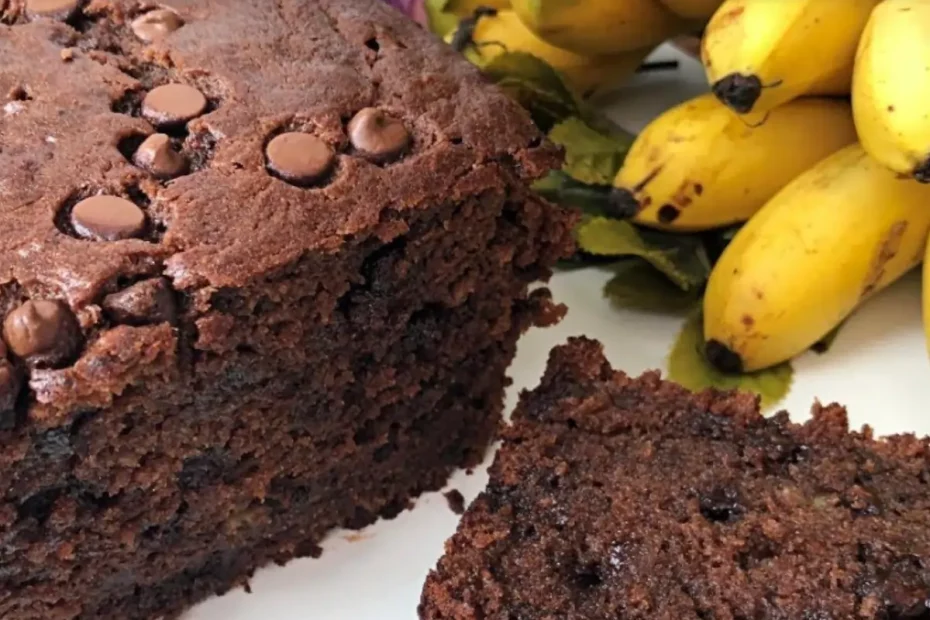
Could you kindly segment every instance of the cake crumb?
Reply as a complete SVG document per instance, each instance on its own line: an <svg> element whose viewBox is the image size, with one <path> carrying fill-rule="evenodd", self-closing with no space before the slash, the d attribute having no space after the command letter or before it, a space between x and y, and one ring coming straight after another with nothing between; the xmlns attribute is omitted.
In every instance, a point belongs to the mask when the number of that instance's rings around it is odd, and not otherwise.
<svg viewBox="0 0 930 620"><path fill-rule="evenodd" d="M456 489L452 489L444 494L451 511L458 515L462 515L465 510L465 500L461 492Z"/></svg>

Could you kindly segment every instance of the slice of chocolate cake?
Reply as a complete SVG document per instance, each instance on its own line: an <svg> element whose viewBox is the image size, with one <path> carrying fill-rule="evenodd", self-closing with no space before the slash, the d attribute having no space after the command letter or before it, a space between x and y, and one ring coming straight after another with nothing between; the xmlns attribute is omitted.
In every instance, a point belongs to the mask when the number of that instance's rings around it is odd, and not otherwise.
<svg viewBox="0 0 930 620"><path fill-rule="evenodd" d="M653 619L777 620L930 619L930 441L906 435L875 440L868 429L850 434L844 408L815 406L811 422L791 424L786 413L762 418L755 398L747 394L711 392L695 395L651 372L635 380L609 368L598 343L578 338L554 351L541 386L524 396L491 471L490 487L473 503L424 589L419 617L430 620Z"/></svg>

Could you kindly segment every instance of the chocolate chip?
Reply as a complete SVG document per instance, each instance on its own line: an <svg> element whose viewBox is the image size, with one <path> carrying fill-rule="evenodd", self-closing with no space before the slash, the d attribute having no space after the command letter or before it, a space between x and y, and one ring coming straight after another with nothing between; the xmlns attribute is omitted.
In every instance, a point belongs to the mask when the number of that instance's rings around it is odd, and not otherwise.
<svg viewBox="0 0 930 620"><path fill-rule="evenodd" d="M134 325L152 324L165 322L174 323L176 316L176 306L174 296L167 281L163 278L154 278L138 282L125 289L109 295L104 298L102 306L110 319L116 322Z"/></svg>
<svg viewBox="0 0 930 620"><path fill-rule="evenodd" d="M147 93L142 102L142 116L158 128L168 128L180 126L204 113L207 107L207 99L198 89L182 84L168 84L155 88Z"/></svg>
<svg viewBox="0 0 930 620"><path fill-rule="evenodd" d="M326 175L330 170L335 160L335 153L326 143L311 134L295 132L279 134L267 144L266 150L267 166L272 173L286 181L298 185L309 185Z"/></svg>
<svg viewBox="0 0 930 620"><path fill-rule="evenodd" d="M74 15L79 7L79 0L27 0L26 5L26 11L31 19L42 18L46 18L65 21Z"/></svg>
<svg viewBox="0 0 930 620"><path fill-rule="evenodd" d="M183 26L184 22L180 16L175 12L169 9L157 9L148 12L136 18L131 24L131 28L133 32L138 38L144 42L152 42L160 39Z"/></svg>
<svg viewBox="0 0 930 620"><path fill-rule="evenodd" d="M71 214L71 223L78 236L89 239L101 241L113 241L141 236L145 228L145 214L138 206L123 198L106 195L97 195L78 202L73 208Z"/></svg>
<svg viewBox="0 0 930 620"><path fill-rule="evenodd" d="M81 338L80 328L74 315L66 305L58 301L44 300L29 300L8 314L3 323L3 337L10 350L18 357L27 360L30 364L56 366L69 360L77 353Z"/></svg>
<svg viewBox="0 0 930 620"><path fill-rule="evenodd" d="M187 162L184 156L174 149L169 137L165 134L157 133L150 136L144 140L133 155L133 162L139 167L149 172L158 178L167 179L175 177L183 173L187 167Z"/></svg>
<svg viewBox="0 0 930 620"><path fill-rule="evenodd" d="M7 360L0 360L0 429L8 429L13 428L16 424L15 406L22 386L22 375L16 367Z"/></svg>
<svg viewBox="0 0 930 620"><path fill-rule="evenodd" d="M348 132L350 141L356 150L366 158L380 162L390 161L401 155L408 148L410 141L410 135L404 126L402 122L375 108L365 108L357 113L348 125Z"/></svg>

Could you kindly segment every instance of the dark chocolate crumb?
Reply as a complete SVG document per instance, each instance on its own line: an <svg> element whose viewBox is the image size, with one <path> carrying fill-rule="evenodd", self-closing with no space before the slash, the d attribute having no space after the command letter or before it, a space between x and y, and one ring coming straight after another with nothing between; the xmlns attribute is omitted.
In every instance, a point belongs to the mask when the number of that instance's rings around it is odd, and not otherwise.
<svg viewBox="0 0 930 620"><path fill-rule="evenodd" d="M457 489L453 489L443 494L451 511L458 515L464 514L465 508L465 500L463 495Z"/></svg>

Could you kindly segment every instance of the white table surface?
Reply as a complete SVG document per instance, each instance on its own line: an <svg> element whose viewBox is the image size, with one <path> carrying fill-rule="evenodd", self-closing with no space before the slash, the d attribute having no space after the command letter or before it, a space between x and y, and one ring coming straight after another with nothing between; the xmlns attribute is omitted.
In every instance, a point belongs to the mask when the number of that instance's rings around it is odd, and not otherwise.
<svg viewBox="0 0 930 620"><path fill-rule="evenodd" d="M454 532L458 519L439 492L421 496L413 509L390 521L381 521L360 532L335 532L323 543L324 553L320 560L304 559L259 571L251 582L251 595L240 589L207 601L185 615L183 620L414 620L423 580L441 554L444 541ZM916 272L869 302L846 325L827 355L807 354L795 362L795 383L783 405L798 420L806 419L813 400L846 403L853 427L868 423L880 434L903 432L930 434L930 418L924 405L930 390L930 373L921 326L919 277ZM569 314L558 327L532 331L521 340L517 357L509 373L515 381L508 394L508 411L514 404L519 390L536 386L550 348L574 335L586 335L602 341L613 365L632 374L661 367L681 322L677 319L614 309L603 299L601 290L609 274L593 269L555 275L550 286L557 300L570 305ZM669 48L660 49L654 57L681 59L679 71L640 76L620 92L611 114L633 132L662 110L707 89L698 63ZM484 467L469 475L456 472L449 484L471 501L487 481Z"/></svg>

